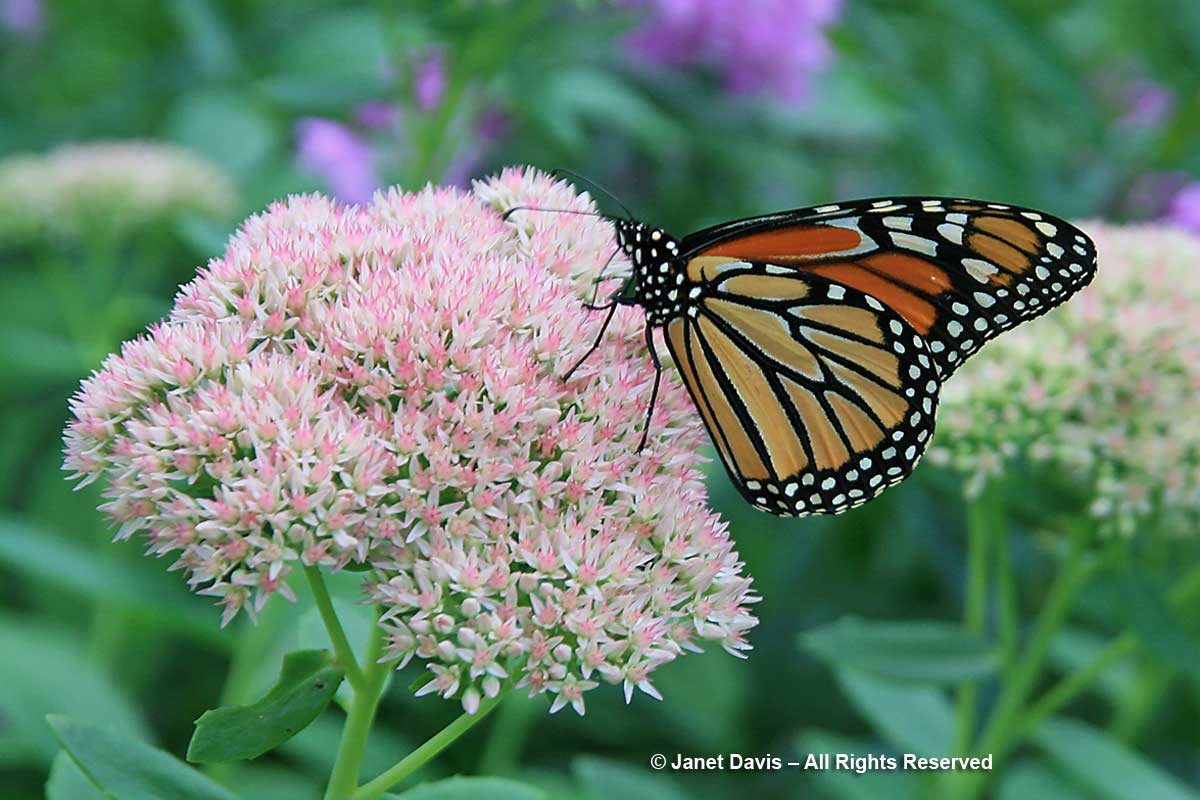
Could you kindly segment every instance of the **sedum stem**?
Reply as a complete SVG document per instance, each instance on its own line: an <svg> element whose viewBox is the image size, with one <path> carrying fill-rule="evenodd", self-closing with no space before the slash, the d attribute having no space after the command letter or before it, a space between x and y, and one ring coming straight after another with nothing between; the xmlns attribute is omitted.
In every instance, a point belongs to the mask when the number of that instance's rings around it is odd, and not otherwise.
<svg viewBox="0 0 1200 800"><path fill-rule="evenodd" d="M1024 729L1024 708L1041 675L1051 643L1065 620L1078 593L1100 564L1089 551L1083 535L1072 536L1070 549L1059 569L1036 619L1027 643L1020 655L1004 673L1002 688L974 751L979 756L992 755L997 763L1002 763ZM962 777L958 797L977 798L984 789L989 776L983 773L971 773Z"/></svg>
<svg viewBox="0 0 1200 800"><path fill-rule="evenodd" d="M491 712L505 695L503 690L495 698L484 698L475 714L464 713L400 761L349 795L349 800L376 800L385 792L406 778L441 752ZM326 800L333 800L328 794Z"/></svg>
<svg viewBox="0 0 1200 800"><path fill-rule="evenodd" d="M968 508L967 531L967 568L964 607L964 627L969 633L982 637L985 632L988 588L988 559L992 536L992 503L986 501L989 489L985 489L985 495L976 499ZM959 686L957 694L957 726L954 753L964 755L969 752L976 722L978 699L978 685L975 680L965 681Z"/></svg>
<svg viewBox="0 0 1200 800"><path fill-rule="evenodd" d="M335 610L319 568L315 566L305 566L304 571L310 585L315 602L330 638L339 665L343 668L347 681L357 696L363 688L364 677Z"/></svg>
<svg viewBox="0 0 1200 800"><path fill-rule="evenodd" d="M324 800L345 800L354 793L369 734L389 671L388 665L378 663L383 653L384 630L376 623L372 627L363 659L364 671L360 674L358 687L351 684L354 690L353 697L346 719L340 744Z"/></svg>

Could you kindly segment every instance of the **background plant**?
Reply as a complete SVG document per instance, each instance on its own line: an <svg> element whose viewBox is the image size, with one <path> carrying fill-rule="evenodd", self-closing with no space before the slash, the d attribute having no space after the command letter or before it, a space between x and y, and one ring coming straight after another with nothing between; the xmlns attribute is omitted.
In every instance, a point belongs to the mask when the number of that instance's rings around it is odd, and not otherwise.
<svg viewBox="0 0 1200 800"><path fill-rule="evenodd" d="M718 49L698 61L649 59L644 43L694 40L731 12L710 2L682 29L659 21L655 4L448 3L404 4L133 3L99 9L93 3L7 1L0 21L0 154L27 159L79 141L153 138L189 149L228 199L211 205L159 203L132 226L105 219L0 236L3 516L0 544L6 612L0 620L3 786L11 797L38 797L61 746L42 716L51 712L106 725L182 756L201 711L263 694L288 650L328 646L311 605L268 604L257 626L216 627L216 614L132 543L113 545L91 489L71 494L58 469L67 395L116 345L168 311L175 288L222 249L236 222L289 192L322 189L352 200L369 184L461 183L511 163L572 167L610 188L640 215L682 231L741 214L886 192L976 195L1043 207L1077 219L1197 221L1195 183L1200 178L1199 19L1174 2L796 3L813 49L799 84L746 79ZM750 662L698 655L662 669L659 684L671 701L629 713L618 692L590 697L583 721L509 703L419 776L426 781L456 772L512 777L553 797L649 796L890 797L990 792L1000 797L1191 797L1197 782L1196 601L1187 578L1197 550L1185 504L1147 506L1125 523L1096 505L1116 484L1067 479L1044 468L1018 426L995 436L944 422L941 440L950 451L978 435L975 454L1004 457L1004 481L971 481L976 471L926 464L913 480L859 511L835 519L775 520L744 508L717 469L709 484L762 596ZM952 751L954 742L979 745L998 706L1008 731L1049 696L1059 717L1021 735L990 786L899 774L652 774L644 765L651 752ZM335 708L270 755L214 773L246 798L319 797L343 716ZM389 688L363 772L375 773L449 722L454 706ZM359 653L369 625L355 621L356 577L329 585ZM50 182L5 190L0 206L29 210ZM51 782L57 797L85 797L59 766ZM1011 367L1013 407L1025 407L1032 386ZM778 45L746 19L745 41L766 50ZM1184 394L1174 415L1181 426L1196 410ZM1023 416L1041 440L1060 429ZM1171 257L1195 262L1182 242ZM1113 385L1133 379L1112 366Z"/></svg>

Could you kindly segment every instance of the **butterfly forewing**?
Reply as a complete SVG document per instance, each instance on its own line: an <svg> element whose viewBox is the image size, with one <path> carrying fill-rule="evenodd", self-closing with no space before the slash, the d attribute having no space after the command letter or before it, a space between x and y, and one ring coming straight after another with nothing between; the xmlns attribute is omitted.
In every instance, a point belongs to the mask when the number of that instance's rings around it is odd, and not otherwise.
<svg viewBox="0 0 1200 800"><path fill-rule="evenodd" d="M773 264L777 269L818 275L870 295L902 316L925 340L943 380L989 339L1062 303L1094 277L1096 258L1092 241L1070 223L1044 213L1006 205L945 198L902 198L867 200L797 210L728 223L692 234L683 240L680 252L693 260L745 259Z"/></svg>
<svg viewBox="0 0 1200 800"><path fill-rule="evenodd" d="M904 318L867 294L818 274L805 274L769 263L702 256L688 262L688 278L704 289L692 310L666 323L666 342L713 438L722 459L742 494L759 507L780 514L832 513L862 503L910 473L931 437L938 387L937 370L922 338Z"/></svg>

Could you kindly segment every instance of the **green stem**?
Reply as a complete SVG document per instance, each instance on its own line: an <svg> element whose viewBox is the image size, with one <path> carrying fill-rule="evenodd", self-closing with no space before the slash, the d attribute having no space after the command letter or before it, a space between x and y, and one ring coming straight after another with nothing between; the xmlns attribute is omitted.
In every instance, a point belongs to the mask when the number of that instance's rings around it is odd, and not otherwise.
<svg viewBox="0 0 1200 800"><path fill-rule="evenodd" d="M1171 687L1175 677L1175 671L1170 667L1148 659L1142 659L1143 663L1139 665L1132 688L1119 699L1113 712L1108 728L1110 735L1127 744L1134 745Z"/></svg>
<svg viewBox="0 0 1200 800"><path fill-rule="evenodd" d="M1019 643L1020 613L1015 573L1012 561L1012 542L1007 530L1002 527L996 539L997 611L1000 652L1000 659L1003 669L1007 671L1015 660ZM1002 514L1002 508L998 508L997 513Z"/></svg>
<svg viewBox="0 0 1200 800"><path fill-rule="evenodd" d="M991 539L990 505L983 496L968 506L967 533L967 571L964 604L964 627L969 633L982 637L986 626L988 570L987 565ZM976 722L978 703L978 685L976 681L964 681L957 690L957 727L954 754L964 754L969 752Z"/></svg>
<svg viewBox="0 0 1200 800"><path fill-rule="evenodd" d="M352 686L354 693L344 726L340 744L324 800L345 800L354 793L369 734L389 671L388 665L378 663L383 652L385 638L383 629L376 623L372 627L363 659L364 671L360 676L358 686Z"/></svg>
<svg viewBox="0 0 1200 800"><path fill-rule="evenodd" d="M475 714L464 713L404 758L350 795L348 800L375 800L388 790L406 778L441 752L491 712L505 695L503 691L494 698L484 698ZM334 800L328 794L325 800Z"/></svg>
<svg viewBox="0 0 1200 800"><path fill-rule="evenodd" d="M357 695L362 691L364 684L364 677L338 617L333 607L332 602L319 568L315 566L306 566L304 570L310 585L317 608L330 637L338 663L343 667L347 681ZM368 669L371 662L367 662Z"/></svg>
<svg viewBox="0 0 1200 800"><path fill-rule="evenodd" d="M1020 656L1006 673L1000 694L981 735L975 753L981 755L990 754L999 763L1017 741L1016 737L1022 728L1022 711L1041 674L1051 643L1067 616L1074 599L1100 563L1090 554L1085 536L1077 535L1072 538L1070 549L1051 586L1033 627L1028 643ZM989 776L982 773L973 773L964 780L962 797L976 798L982 791Z"/></svg>
<svg viewBox="0 0 1200 800"><path fill-rule="evenodd" d="M1022 719L1021 732L1025 733L1031 731L1044 719L1064 707L1082 693L1111 666L1135 652L1140 642L1138 636L1132 631L1126 631L1113 641L1088 665L1077 672L1064 678L1028 709ZM1196 566L1176 582L1169 592L1168 600L1175 609L1185 608L1200 599L1200 566ZM1150 689L1153 694L1159 691L1164 676L1153 676ZM1136 727L1135 723L1128 721L1122 723L1122 727L1129 727L1124 733L1129 736ZM1151 702L1142 697L1142 703Z"/></svg>
<svg viewBox="0 0 1200 800"><path fill-rule="evenodd" d="M1049 690L1026 710L1018 727L1018 735L1032 731L1040 722L1064 707L1079 695L1113 665L1135 652L1138 645L1138 637L1131 632L1127 632L1116 639L1090 663L1086 666L1063 679Z"/></svg>

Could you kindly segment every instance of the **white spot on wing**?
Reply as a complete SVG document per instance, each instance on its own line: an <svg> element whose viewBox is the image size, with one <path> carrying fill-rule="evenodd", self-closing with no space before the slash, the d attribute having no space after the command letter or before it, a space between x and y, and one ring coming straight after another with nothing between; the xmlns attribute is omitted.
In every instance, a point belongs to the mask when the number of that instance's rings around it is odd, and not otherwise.
<svg viewBox="0 0 1200 800"><path fill-rule="evenodd" d="M999 271L995 265L982 260L971 258L965 258L961 261L969 275L977 281L985 284L989 282L989 276L995 274Z"/></svg>
<svg viewBox="0 0 1200 800"><path fill-rule="evenodd" d="M899 232L892 232L890 235L893 242L896 246L900 247L931 256L936 256L937 252L937 247L936 242L922 237L907 233Z"/></svg>
<svg viewBox="0 0 1200 800"><path fill-rule="evenodd" d="M937 230L942 237L953 243L961 245L963 242L964 229L961 225L949 223L943 223L938 225Z"/></svg>

